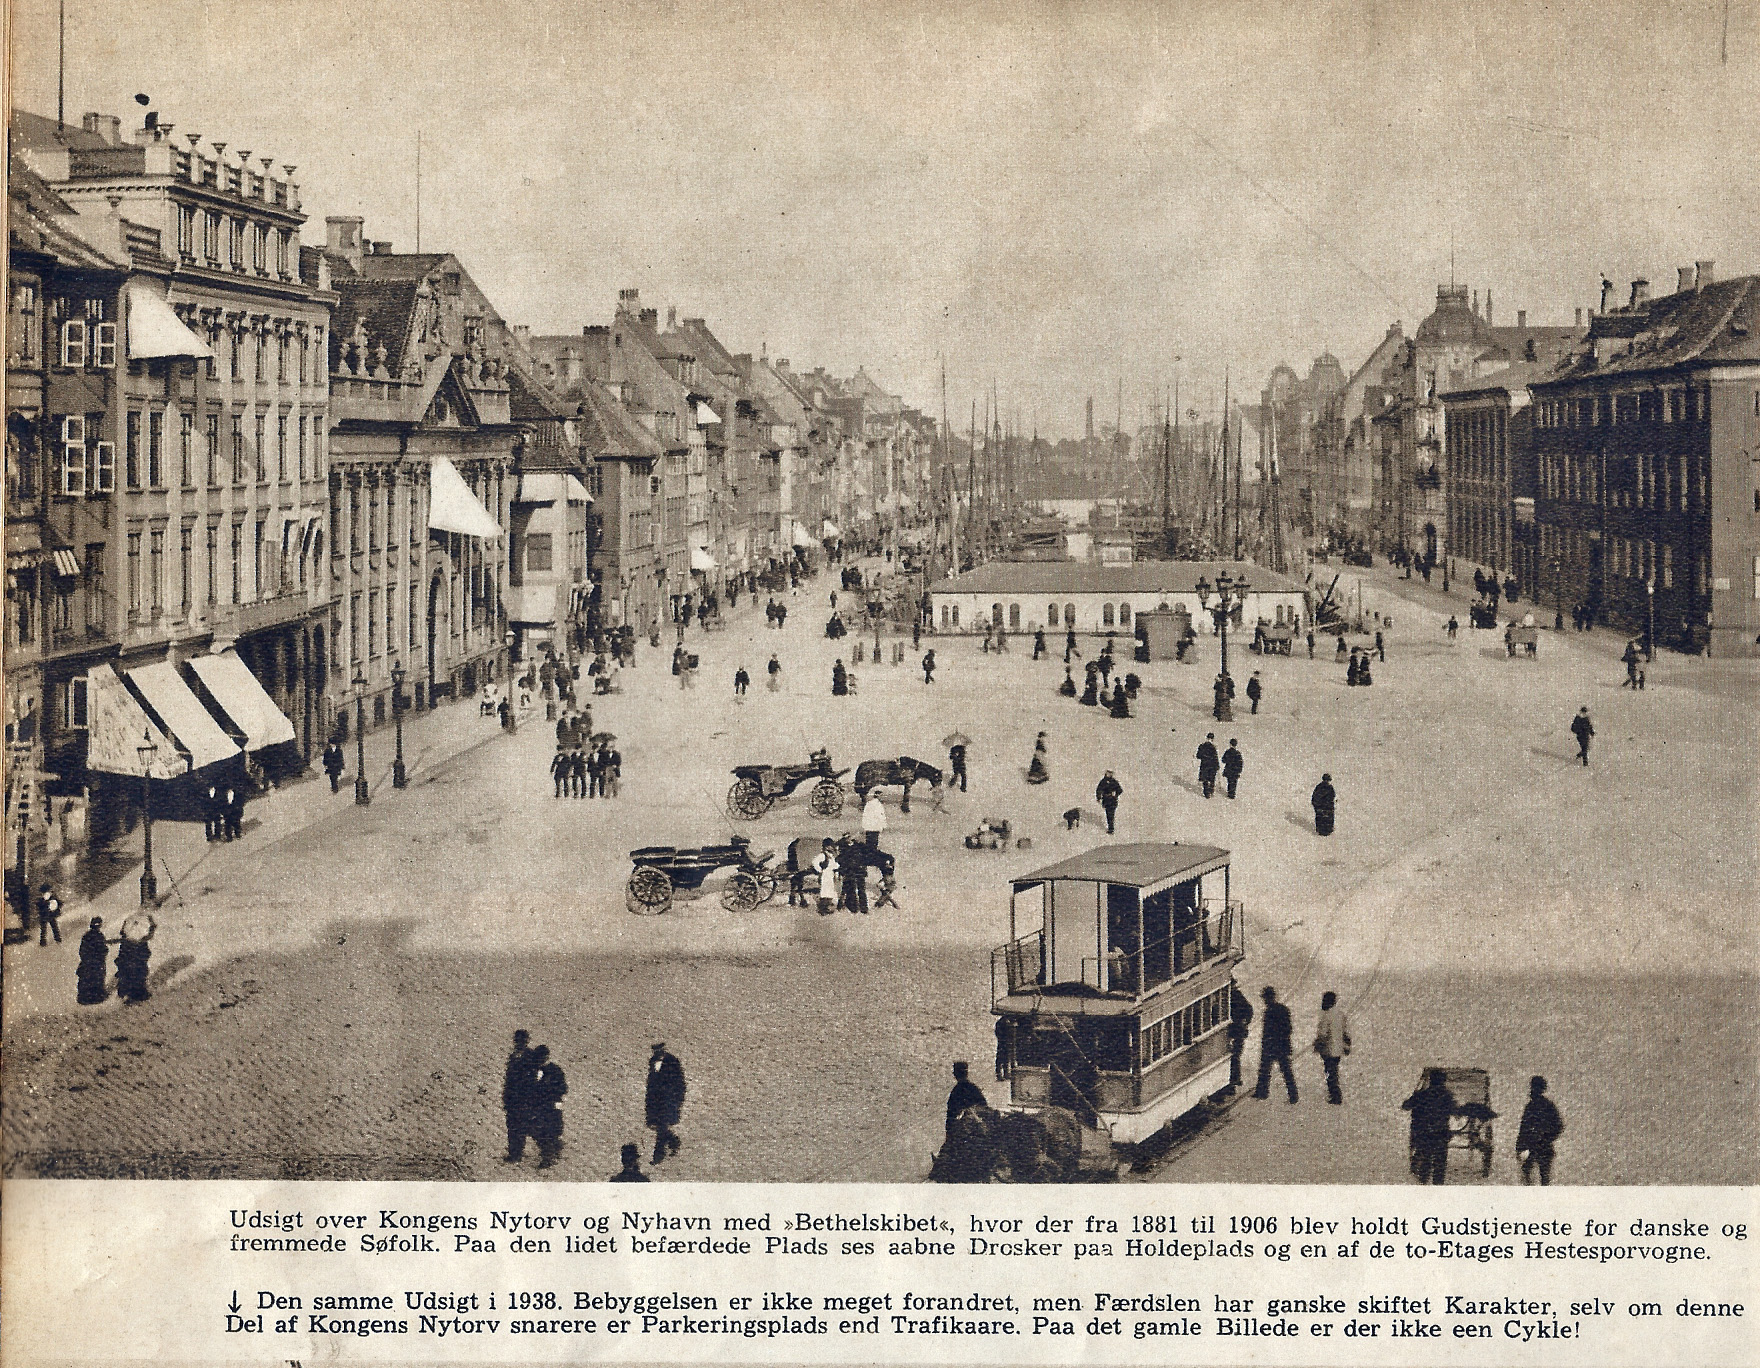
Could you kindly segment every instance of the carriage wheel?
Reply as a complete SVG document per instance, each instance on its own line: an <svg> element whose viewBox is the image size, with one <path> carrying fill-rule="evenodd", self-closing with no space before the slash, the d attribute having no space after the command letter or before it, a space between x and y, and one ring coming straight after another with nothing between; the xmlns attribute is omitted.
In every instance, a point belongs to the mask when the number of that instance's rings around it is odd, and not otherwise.
<svg viewBox="0 0 1760 1368"><path fill-rule="evenodd" d="M823 780L814 787L810 796L809 809L813 815L823 818L837 817L843 810L845 795L843 786L834 780Z"/></svg>
<svg viewBox="0 0 1760 1368"><path fill-rule="evenodd" d="M767 867L749 871L759 887L760 895L760 902L768 902L773 898L777 890L779 881L777 872Z"/></svg>
<svg viewBox="0 0 1760 1368"><path fill-rule="evenodd" d="M751 873L740 871L732 875L720 895L721 904L727 910L733 912L745 912L753 910L764 900L763 891L758 881Z"/></svg>
<svg viewBox="0 0 1760 1368"><path fill-rule="evenodd" d="M763 817L772 803L765 795L759 782L750 778L740 778L729 790L726 801L728 813L736 819L754 821Z"/></svg>
<svg viewBox="0 0 1760 1368"><path fill-rule="evenodd" d="M668 910L672 904L673 886L671 878L665 871L649 866L644 866L633 871L626 887L626 904L631 912L637 915L658 915Z"/></svg>

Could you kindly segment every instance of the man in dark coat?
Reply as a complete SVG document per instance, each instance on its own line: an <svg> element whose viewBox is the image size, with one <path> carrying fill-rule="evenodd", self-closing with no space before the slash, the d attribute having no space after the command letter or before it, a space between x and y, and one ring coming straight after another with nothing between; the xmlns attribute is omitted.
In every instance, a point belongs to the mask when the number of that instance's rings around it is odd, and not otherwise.
<svg viewBox="0 0 1760 1368"><path fill-rule="evenodd" d="M53 935L55 943L59 945L62 940L58 922L62 911L62 901L56 896L50 883L45 882L41 886L36 903L36 910L39 933L39 946L46 946L49 935Z"/></svg>
<svg viewBox="0 0 1760 1368"><path fill-rule="evenodd" d="M76 972L76 1001L82 1005L95 1005L107 1000L108 942L102 929L102 917L93 917L80 942Z"/></svg>
<svg viewBox="0 0 1760 1368"><path fill-rule="evenodd" d="M957 1061L952 1066L953 1074L956 1081L947 1098L945 1127L947 1134L951 1135L952 1126L957 1118L970 1107L987 1107L987 1101L981 1089L968 1079L968 1064L964 1061Z"/></svg>
<svg viewBox="0 0 1760 1368"><path fill-rule="evenodd" d="M322 759L322 767L329 779L332 793L339 792L340 780L345 764L343 749L335 737L331 737L324 749Z"/></svg>
<svg viewBox="0 0 1760 1368"><path fill-rule="evenodd" d="M658 1164L666 1157L679 1151L682 1143L673 1128L679 1124L686 1094L686 1080L680 1061L666 1050L665 1042L655 1042L648 1065L645 1102L645 1124L655 1131L655 1144L651 1164Z"/></svg>
<svg viewBox="0 0 1760 1368"><path fill-rule="evenodd" d="M566 1075L559 1065L550 1060L548 1046L539 1045L532 1051L531 1064L534 1070L530 1082L530 1133L538 1147L540 1155L539 1169L552 1167L559 1156L563 1141L564 1123L561 1102L567 1091Z"/></svg>
<svg viewBox="0 0 1760 1368"><path fill-rule="evenodd" d="M1076 635L1072 626L1066 631L1065 658L1066 665L1070 664L1073 658L1081 658L1082 654L1077 647Z"/></svg>
<svg viewBox="0 0 1760 1368"><path fill-rule="evenodd" d="M558 747L550 766L550 771L554 781L554 797L562 798L569 783L570 767L570 753L565 749Z"/></svg>
<svg viewBox="0 0 1760 1368"><path fill-rule="evenodd" d="M929 649L922 658L921 664L923 671L925 685L932 684L936 665L934 649Z"/></svg>
<svg viewBox="0 0 1760 1368"><path fill-rule="evenodd" d="M1316 833L1321 836L1330 836L1334 829L1336 795L1329 773L1323 773L1321 780L1312 791L1311 802L1314 813Z"/></svg>
<svg viewBox="0 0 1760 1368"><path fill-rule="evenodd" d="M950 775L949 788L956 782L961 792L967 791L967 747L963 744L954 744L949 750Z"/></svg>
<svg viewBox="0 0 1760 1368"><path fill-rule="evenodd" d="M1047 655L1047 647L1043 629L1036 629L1034 636L1034 644L1031 658L1035 661Z"/></svg>
<svg viewBox="0 0 1760 1368"><path fill-rule="evenodd" d="M1218 674L1213 686L1213 716L1218 720L1222 720L1228 703L1236 695L1232 677L1224 674Z"/></svg>
<svg viewBox="0 0 1760 1368"><path fill-rule="evenodd" d="M202 805L206 840L215 841L222 839L224 832L223 799L220 787L211 783L202 795Z"/></svg>
<svg viewBox="0 0 1760 1368"><path fill-rule="evenodd" d="M1583 706L1571 724L1571 731L1576 738L1579 749L1579 759L1584 767L1588 766L1591 740L1595 734L1587 706Z"/></svg>
<svg viewBox="0 0 1760 1368"><path fill-rule="evenodd" d="M532 1084L536 1070L527 1030L519 1029L513 1033L513 1046L505 1065L502 1098L507 1139L507 1149L503 1162L518 1163L523 1159L526 1139L531 1134Z"/></svg>
<svg viewBox="0 0 1760 1368"><path fill-rule="evenodd" d="M1244 761L1236 739L1231 738L1228 746L1221 758L1221 767L1226 787L1226 797L1231 800L1236 798L1237 785L1244 766Z"/></svg>
<svg viewBox="0 0 1760 1368"><path fill-rule="evenodd" d="M1537 1075L1530 1079L1530 1097L1523 1111L1516 1141L1516 1151L1521 1164L1523 1185L1531 1184L1533 1171L1537 1169L1541 1186L1549 1185L1554 1156L1554 1145L1564 1126L1558 1107L1546 1096L1547 1079Z"/></svg>
<svg viewBox="0 0 1760 1368"><path fill-rule="evenodd" d="M1207 799L1213 796L1219 765L1219 757L1214 742L1214 733L1210 732L1197 749L1195 754L1199 767L1198 779L1202 787L1203 796Z"/></svg>
<svg viewBox="0 0 1760 1368"><path fill-rule="evenodd" d="M1385 662L1385 644L1383 632L1377 630L1374 637L1375 649L1377 656L1380 661Z"/></svg>
<svg viewBox="0 0 1760 1368"><path fill-rule="evenodd" d="M621 1169L607 1180L611 1182L626 1183L647 1182L651 1181L647 1175L641 1172L638 1147L634 1142L622 1144L620 1153Z"/></svg>
<svg viewBox="0 0 1760 1368"><path fill-rule="evenodd" d="M1268 985L1262 991L1264 1009L1261 1021L1261 1046L1257 1084L1254 1095L1257 1099L1268 1099L1271 1071L1274 1065L1280 1070L1287 1089L1289 1103L1294 1104L1298 1101L1297 1087L1291 1064L1293 1025L1289 1008L1278 1001L1275 990Z"/></svg>
<svg viewBox="0 0 1760 1368"><path fill-rule="evenodd" d="M1111 770L1107 770L1097 785L1095 795L1106 816L1108 834L1115 834L1115 819L1117 807L1123 791L1122 786Z"/></svg>
<svg viewBox="0 0 1760 1368"><path fill-rule="evenodd" d="M1230 1088L1238 1090L1243 1078L1242 1064L1245 1046L1250 1034L1250 1026L1255 1014L1250 1002L1231 979L1230 986L1230 1017L1228 1031L1231 1056L1231 1069Z"/></svg>
<svg viewBox="0 0 1760 1368"><path fill-rule="evenodd" d="M1254 671L1246 687L1246 694L1250 702L1252 714L1256 715L1263 695L1263 687L1260 672Z"/></svg>
<svg viewBox="0 0 1760 1368"><path fill-rule="evenodd" d="M1014 1020L1007 1016L998 1016L994 1028L996 1043L994 1070L996 1081L1004 1081L1008 1079L1012 1056L1014 1036Z"/></svg>
<svg viewBox="0 0 1760 1368"><path fill-rule="evenodd" d="M737 695L744 695L748 690L750 681L749 675L742 664L736 671L734 678L734 690Z"/></svg>
<svg viewBox="0 0 1760 1368"><path fill-rule="evenodd" d="M839 843L837 860L839 878L844 904L852 914L868 915L869 908L866 884L868 872L866 843L858 839L845 839Z"/></svg>
<svg viewBox="0 0 1760 1368"><path fill-rule="evenodd" d="M1400 1105L1411 1113L1410 1140L1413 1173L1421 1184L1445 1184L1450 1132L1449 1120L1456 1110L1456 1100L1446 1085L1446 1073L1440 1069L1431 1069L1426 1086L1414 1092Z"/></svg>

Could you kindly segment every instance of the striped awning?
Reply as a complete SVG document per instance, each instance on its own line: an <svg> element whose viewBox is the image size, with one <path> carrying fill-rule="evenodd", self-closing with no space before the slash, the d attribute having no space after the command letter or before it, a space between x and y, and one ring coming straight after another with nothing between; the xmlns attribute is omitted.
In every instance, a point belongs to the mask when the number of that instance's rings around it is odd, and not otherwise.
<svg viewBox="0 0 1760 1368"><path fill-rule="evenodd" d="M52 552L52 567L56 575L67 578L78 578L81 573L81 567L77 556L73 551L66 549L57 549Z"/></svg>
<svg viewBox="0 0 1760 1368"><path fill-rule="evenodd" d="M188 755L191 770L240 755L240 747L229 737L186 684L170 662L164 661L130 670L127 677L145 703L156 715L179 749Z"/></svg>

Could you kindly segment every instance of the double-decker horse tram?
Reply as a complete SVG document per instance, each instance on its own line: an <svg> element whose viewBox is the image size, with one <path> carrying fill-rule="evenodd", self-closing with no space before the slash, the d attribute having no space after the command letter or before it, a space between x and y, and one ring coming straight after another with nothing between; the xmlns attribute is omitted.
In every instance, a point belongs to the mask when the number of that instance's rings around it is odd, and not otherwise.
<svg viewBox="0 0 1760 1368"><path fill-rule="evenodd" d="M1103 846L1011 880L1010 942L992 951L992 1001L1010 1094L1003 1106L1016 1110L1062 1107L1110 1136L1114 1146L1135 1147L1228 1087L1231 1059L1229 1032L1234 969L1244 956L1244 909L1230 897L1229 851L1181 842Z"/></svg>

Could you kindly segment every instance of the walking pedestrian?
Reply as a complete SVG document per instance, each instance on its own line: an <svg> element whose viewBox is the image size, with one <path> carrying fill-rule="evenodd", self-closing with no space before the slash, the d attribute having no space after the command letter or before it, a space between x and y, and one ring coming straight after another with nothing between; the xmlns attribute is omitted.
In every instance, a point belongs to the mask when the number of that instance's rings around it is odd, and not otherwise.
<svg viewBox="0 0 1760 1368"><path fill-rule="evenodd" d="M767 690L774 693L779 691L781 682L782 668L776 655L773 652L766 667L767 675Z"/></svg>
<svg viewBox="0 0 1760 1368"><path fill-rule="evenodd" d="M225 840L229 842L235 839L242 839L242 826L245 808L245 796L242 786L228 786L223 795L222 817Z"/></svg>
<svg viewBox="0 0 1760 1368"><path fill-rule="evenodd" d="M1046 743L1047 732L1040 731L1037 735L1033 752L1026 777L1026 782L1031 785L1045 784L1050 778L1048 766L1048 751Z"/></svg>
<svg viewBox="0 0 1760 1368"><path fill-rule="evenodd" d="M540 1044L531 1053L530 1104L529 1123L531 1136L537 1145L540 1155L539 1170L553 1167L560 1155L564 1132L564 1116L560 1106L568 1089L565 1074L560 1066L551 1060L548 1047Z"/></svg>
<svg viewBox="0 0 1760 1368"><path fill-rule="evenodd" d="M62 940L58 922L62 911L62 901L54 894L51 884L45 881L40 888L36 903L39 934L39 947L46 946L48 936L52 934L56 945L61 944Z"/></svg>
<svg viewBox="0 0 1760 1368"><path fill-rule="evenodd" d="M1107 769L1097 785L1095 792L1096 799L1100 804L1106 818L1108 835L1115 834L1115 820L1117 807L1123 791L1122 786L1112 770Z"/></svg>
<svg viewBox="0 0 1760 1368"><path fill-rule="evenodd" d="M1430 1069L1425 1087L1413 1092L1400 1106L1411 1113L1409 1137L1412 1171L1420 1184L1444 1185L1446 1178L1451 1118L1457 1110L1456 1100L1446 1084L1446 1072L1441 1069Z"/></svg>
<svg viewBox="0 0 1760 1368"><path fill-rule="evenodd" d="M1309 660L1315 659L1316 639L1315 633L1310 629L1306 635L1306 643Z"/></svg>
<svg viewBox="0 0 1760 1368"><path fill-rule="evenodd" d="M532 1108L532 1081L536 1068L529 1042L529 1032L519 1028L513 1034L513 1047L505 1063L502 1096L507 1143L503 1163L518 1163L523 1159L526 1141L530 1133L530 1115Z"/></svg>
<svg viewBox="0 0 1760 1368"><path fill-rule="evenodd" d="M1355 687L1359 684L1361 667L1359 653L1354 647L1349 657L1346 679L1347 686Z"/></svg>
<svg viewBox="0 0 1760 1368"><path fill-rule="evenodd" d="M116 962L117 997L126 1002L146 1001L151 996L149 986L150 941L156 929L156 921L149 912L138 912L125 919L121 929Z"/></svg>
<svg viewBox="0 0 1760 1368"><path fill-rule="evenodd" d="M912 649L915 650L920 648L922 628L922 624L920 619L913 621L912 630Z"/></svg>
<svg viewBox="0 0 1760 1368"><path fill-rule="evenodd" d="M1621 687L1635 690L1638 686L1638 664L1640 658L1636 642L1629 639L1622 658L1626 668L1626 678Z"/></svg>
<svg viewBox="0 0 1760 1368"><path fill-rule="evenodd" d="M1579 749L1579 759L1584 767L1588 766L1591 741L1595 733L1590 717L1587 705L1580 708L1577 716L1573 719L1570 729L1576 739Z"/></svg>
<svg viewBox="0 0 1760 1368"><path fill-rule="evenodd" d="M925 685L932 684L934 680L934 671L936 667L935 654L933 647L922 656L922 665Z"/></svg>
<svg viewBox="0 0 1760 1368"><path fill-rule="evenodd" d="M1231 978L1230 985L1230 1013L1228 1030L1231 1058L1230 1090L1238 1090L1243 1080L1243 1063L1244 1051L1249 1035L1254 1012L1250 1002Z"/></svg>
<svg viewBox="0 0 1760 1368"><path fill-rule="evenodd" d="M1234 800L1239 779L1244 767L1244 761L1241 753L1238 749L1238 740L1231 738L1228 746L1221 758L1221 766L1226 788L1226 797L1230 800Z"/></svg>
<svg viewBox="0 0 1760 1368"><path fill-rule="evenodd" d="M1564 1127L1558 1108L1546 1094L1548 1085L1544 1076L1534 1075L1530 1081L1530 1096L1521 1117L1516 1142L1516 1148L1524 1185L1529 1185L1536 1169L1542 1186L1549 1185L1554 1158L1554 1146Z"/></svg>
<svg viewBox="0 0 1760 1368"><path fill-rule="evenodd" d="M869 794L862 810L861 823L867 849L871 851L878 851L880 847L880 838L886 827L886 819L885 810L877 790L872 790Z"/></svg>
<svg viewBox="0 0 1760 1368"><path fill-rule="evenodd" d="M950 776L949 787L956 781L961 792L967 792L967 746L960 742L950 747L949 752Z"/></svg>
<svg viewBox="0 0 1760 1368"><path fill-rule="evenodd" d="M1048 654L1043 628L1034 630L1034 644L1031 658L1035 661L1044 657Z"/></svg>
<svg viewBox="0 0 1760 1368"><path fill-rule="evenodd" d="M1246 687L1246 695L1249 700L1251 714L1256 715L1263 695L1263 688L1260 671L1254 671Z"/></svg>
<svg viewBox="0 0 1760 1368"><path fill-rule="evenodd" d="M640 1170L639 1146L632 1142L628 1142L621 1146L620 1157L621 1169L609 1177L608 1181L620 1183L650 1182L649 1177Z"/></svg>
<svg viewBox="0 0 1760 1368"><path fill-rule="evenodd" d="M1223 720L1228 708L1228 703L1235 697L1235 688L1232 677L1226 674L1218 674L1213 686L1213 717L1218 721Z"/></svg>
<svg viewBox="0 0 1760 1368"><path fill-rule="evenodd" d="M340 780L345 764L344 752L337 738L333 735L325 746L322 757L322 767L328 777L332 793L339 792Z"/></svg>
<svg viewBox="0 0 1760 1368"><path fill-rule="evenodd" d="M554 783L554 797L558 799L563 798L570 781L570 752L559 745L549 766Z"/></svg>
<svg viewBox="0 0 1760 1368"><path fill-rule="evenodd" d="M1322 837L1330 836L1334 829L1336 794L1329 773L1323 773L1321 780L1312 791L1311 800L1314 816L1316 833Z"/></svg>
<svg viewBox="0 0 1760 1368"><path fill-rule="evenodd" d="M667 1050L664 1042L655 1042L648 1062L645 1101L645 1124L655 1132L655 1145L650 1164L658 1164L681 1149L681 1141L674 1129L680 1122L687 1089L681 1062Z"/></svg>
<svg viewBox="0 0 1760 1368"><path fill-rule="evenodd" d="M1447 624L1446 630L1448 639L1451 644L1456 643L1459 627L1458 620L1452 613Z"/></svg>
<svg viewBox="0 0 1760 1368"><path fill-rule="evenodd" d="M1291 1063L1293 1024L1288 1007L1278 1001L1275 990L1267 985L1262 991L1264 1009L1261 1024L1261 1044L1257 1084L1254 1097L1262 1100L1269 1099L1270 1074L1274 1065L1280 1070L1287 1090L1289 1104L1295 1104L1299 1097Z"/></svg>
<svg viewBox="0 0 1760 1368"><path fill-rule="evenodd" d="M588 796L590 773L590 764L582 747L577 745L571 749L569 756L569 775L566 791L577 800Z"/></svg>
<svg viewBox="0 0 1760 1368"><path fill-rule="evenodd" d="M945 1126L947 1135L951 1136L952 1127L961 1114L973 1107L987 1107L987 1100L981 1089L968 1078L968 1065L966 1061L957 1061L951 1066L955 1082L947 1097Z"/></svg>
<svg viewBox="0 0 1760 1368"><path fill-rule="evenodd" d="M79 945L76 973L76 1001L82 1005L95 1005L103 1002L109 997L106 983L108 959L108 942L103 930L102 917L92 917Z"/></svg>
<svg viewBox="0 0 1760 1368"><path fill-rule="evenodd" d="M1382 631L1378 630L1375 632L1374 641L1375 649L1378 659L1384 663L1386 658L1384 636Z"/></svg>
<svg viewBox="0 0 1760 1368"><path fill-rule="evenodd" d="M224 833L223 805L220 789L216 784L209 784L202 796L202 806L206 839L211 842L221 840Z"/></svg>
<svg viewBox="0 0 1760 1368"><path fill-rule="evenodd" d="M1219 756L1214 744L1215 732L1210 732L1196 750L1195 756L1199 766L1198 776L1203 795L1207 799L1213 796L1219 765Z"/></svg>
<svg viewBox="0 0 1760 1368"><path fill-rule="evenodd" d="M1064 657L1066 665L1070 664L1073 658L1082 658L1082 654L1077 646L1076 635L1072 625L1066 632L1066 639Z"/></svg>
<svg viewBox="0 0 1760 1368"><path fill-rule="evenodd" d="M734 678L734 691L737 696L742 696L746 694L750 682L748 673L742 663L737 669Z"/></svg>
<svg viewBox="0 0 1760 1368"><path fill-rule="evenodd" d="M1341 663L1345 661L1349 649L1342 632L1338 639L1335 654L1335 661Z"/></svg>
<svg viewBox="0 0 1760 1368"><path fill-rule="evenodd" d="M835 661L832 673L832 684L831 691L833 696L845 696L849 693L848 672L840 657Z"/></svg>
<svg viewBox="0 0 1760 1368"><path fill-rule="evenodd" d="M1329 1104L1342 1104L1343 1098L1339 1075L1339 1068L1342 1057L1350 1052L1351 1044L1347 1019L1343 1009L1337 1006L1337 993L1328 990L1322 994L1313 1050L1320 1056L1325 1075Z"/></svg>

